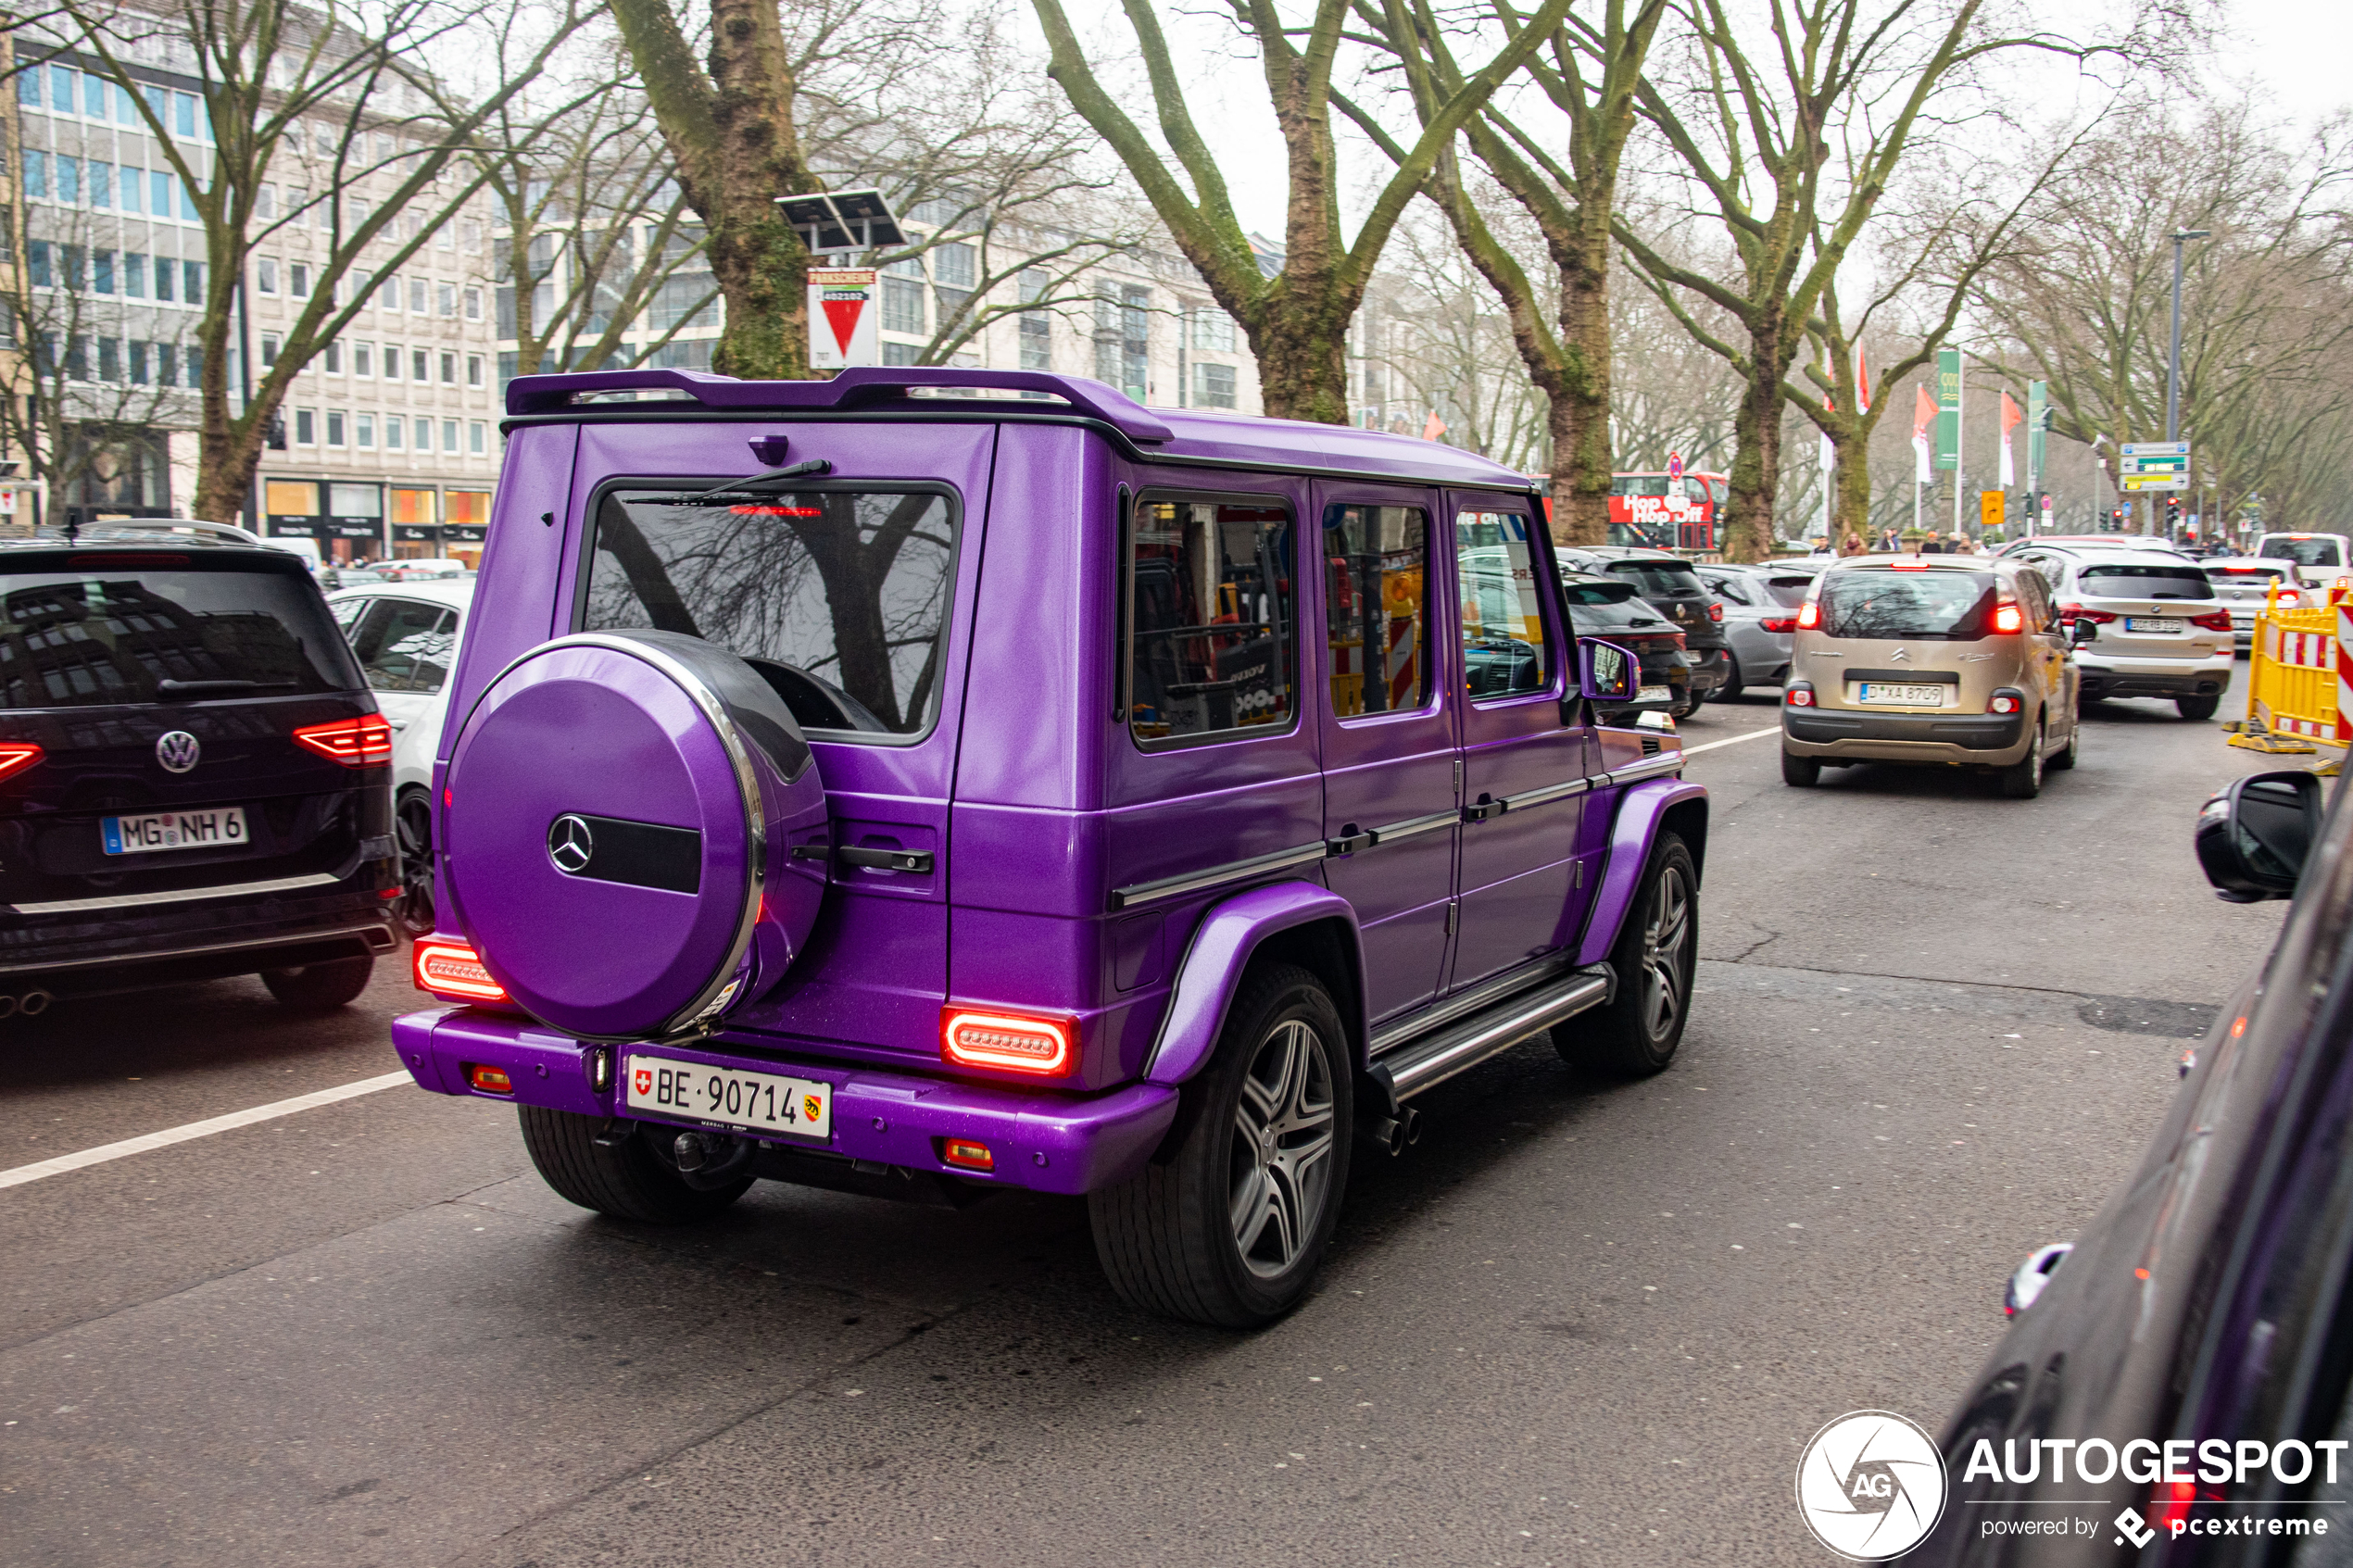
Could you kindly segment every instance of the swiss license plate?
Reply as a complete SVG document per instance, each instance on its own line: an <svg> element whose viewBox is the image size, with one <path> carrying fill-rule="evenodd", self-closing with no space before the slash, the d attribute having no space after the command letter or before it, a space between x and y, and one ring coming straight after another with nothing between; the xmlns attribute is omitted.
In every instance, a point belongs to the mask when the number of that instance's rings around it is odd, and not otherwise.
<svg viewBox="0 0 2353 1568"><path fill-rule="evenodd" d="M2187 622L2183 619L2154 617L2126 617L2125 628L2128 633L2180 633L2187 629Z"/></svg>
<svg viewBox="0 0 2353 1568"><path fill-rule="evenodd" d="M830 1142L833 1090L830 1083L635 1054L627 1058L624 1084L626 1107L667 1115L719 1123L769 1135Z"/></svg>
<svg viewBox="0 0 2353 1568"><path fill-rule="evenodd" d="M104 818L100 822L105 854L119 855L202 847L243 847L249 843L244 809L228 807Z"/></svg>
<svg viewBox="0 0 2353 1568"><path fill-rule="evenodd" d="M1869 682L1857 684L1858 701L1867 704L1944 707L1948 687L1941 684L1894 684Z"/></svg>

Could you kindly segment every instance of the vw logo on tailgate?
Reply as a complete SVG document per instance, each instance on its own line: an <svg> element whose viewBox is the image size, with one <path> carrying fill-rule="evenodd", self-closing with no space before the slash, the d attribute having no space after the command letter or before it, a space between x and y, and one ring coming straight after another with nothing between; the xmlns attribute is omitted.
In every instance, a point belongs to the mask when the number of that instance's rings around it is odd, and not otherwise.
<svg viewBox="0 0 2353 1568"><path fill-rule="evenodd" d="M201 746L197 737L183 730L175 730L160 736L156 743L155 755L159 765L171 773L183 774L194 769L200 759Z"/></svg>
<svg viewBox="0 0 2353 1568"><path fill-rule="evenodd" d="M579 814L566 813L556 818L550 825L547 841L549 858L558 870L568 875L578 875L588 866L594 855L595 840L588 822Z"/></svg>

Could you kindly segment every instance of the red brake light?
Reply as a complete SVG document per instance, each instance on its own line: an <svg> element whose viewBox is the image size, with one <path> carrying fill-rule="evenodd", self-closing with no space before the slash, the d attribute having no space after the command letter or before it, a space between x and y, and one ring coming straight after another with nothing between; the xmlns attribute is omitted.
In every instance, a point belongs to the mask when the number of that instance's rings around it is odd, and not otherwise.
<svg viewBox="0 0 2353 1568"><path fill-rule="evenodd" d="M2062 622L2080 620L2095 623L2108 623L2116 621L2114 613L2089 608L2077 604L2063 604L2058 610Z"/></svg>
<svg viewBox="0 0 2353 1568"><path fill-rule="evenodd" d="M1793 686L1786 691L1785 696L1788 706L1803 708L1815 706L1815 695L1809 686Z"/></svg>
<svg viewBox="0 0 2353 1568"><path fill-rule="evenodd" d="M484 1064L468 1063L463 1065L464 1076L471 1086L481 1092L498 1095L512 1095L513 1085L510 1074L504 1070Z"/></svg>
<svg viewBox="0 0 2353 1568"><path fill-rule="evenodd" d="M417 987L439 997L460 1001L506 1002L510 999L500 985L493 978L472 947L462 940L436 935L416 943L414 952L414 977Z"/></svg>
<svg viewBox="0 0 2353 1568"><path fill-rule="evenodd" d="M2190 617L2192 626L2210 631L2224 632L2233 630L2233 625L2229 612L2225 609Z"/></svg>
<svg viewBox="0 0 2353 1568"><path fill-rule="evenodd" d="M1993 617L1993 630L1998 633L2009 633L2021 632L2025 626L2022 608L2015 604L1997 605Z"/></svg>
<svg viewBox="0 0 2353 1568"><path fill-rule="evenodd" d="M1809 599L1800 607L1795 619L1796 629L1818 629L1820 622L1820 611L1818 600Z"/></svg>
<svg viewBox="0 0 2353 1568"><path fill-rule="evenodd" d="M44 754L43 748L37 744L19 742L0 742L0 779L5 779L23 771L42 760Z"/></svg>
<svg viewBox="0 0 2353 1568"><path fill-rule="evenodd" d="M392 761L393 733L389 722L378 713L296 728L292 734L295 742L317 754L353 768L385 765Z"/></svg>
<svg viewBox="0 0 2353 1568"><path fill-rule="evenodd" d="M997 1068L1038 1074L1063 1074L1075 1065L1072 1022L950 1007L942 1010L942 1050L945 1060L961 1065Z"/></svg>
<svg viewBox="0 0 2353 1568"><path fill-rule="evenodd" d="M943 1162L952 1167L982 1172L993 1171L993 1154L988 1145L975 1140L950 1137L940 1140L940 1157Z"/></svg>
<svg viewBox="0 0 2353 1568"><path fill-rule="evenodd" d="M1721 622L1724 618L1724 607L1719 603L1711 603L1708 608L1710 620L1715 622Z"/></svg>
<svg viewBox="0 0 2353 1568"><path fill-rule="evenodd" d="M1890 563L1890 569L1903 571L1930 571L1929 563L1918 558L1896 559Z"/></svg>

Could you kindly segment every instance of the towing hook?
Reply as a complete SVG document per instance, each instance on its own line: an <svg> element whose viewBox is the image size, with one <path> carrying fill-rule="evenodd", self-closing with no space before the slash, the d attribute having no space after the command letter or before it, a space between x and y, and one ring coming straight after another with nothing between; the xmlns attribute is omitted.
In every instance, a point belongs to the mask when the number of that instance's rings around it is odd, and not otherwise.
<svg viewBox="0 0 2353 1568"><path fill-rule="evenodd" d="M677 1135L673 1144L673 1157L683 1180L697 1190L714 1190L732 1185L749 1166L758 1149L754 1141L720 1134L686 1132Z"/></svg>

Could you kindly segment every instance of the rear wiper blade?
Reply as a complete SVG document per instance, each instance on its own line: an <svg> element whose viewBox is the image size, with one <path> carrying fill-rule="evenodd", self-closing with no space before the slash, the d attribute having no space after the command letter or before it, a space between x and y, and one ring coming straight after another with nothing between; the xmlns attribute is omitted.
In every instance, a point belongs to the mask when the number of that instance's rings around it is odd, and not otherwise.
<svg viewBox="0 0 2353 1568"><path fill-rule="evenodd" d="M761 498L760 492L751 488L798 477L821 476L830 472L831 465L827 459L812 459L738 479L730 480L706 490L672 497L654 498L653 504L681 506L716 503L734 498Z"/></svg>
<svg viewBox="0 0 2353 1568"><path fill-rule="evenodd" d="M223 678L191 681L166 678L157 682L157 693L164 696L196 696L265 689L283 689L293 687L298 684L293 681L263 682L246 679Z"/></svg>

